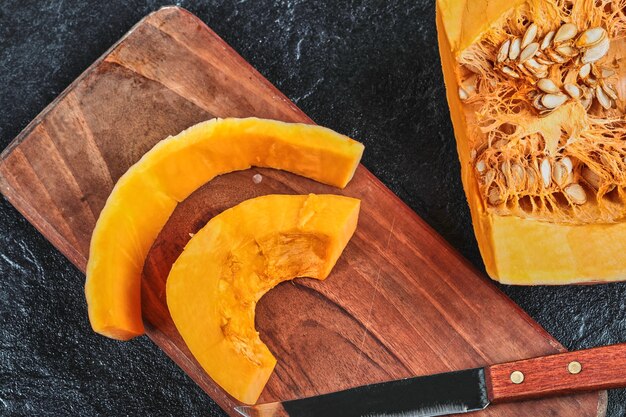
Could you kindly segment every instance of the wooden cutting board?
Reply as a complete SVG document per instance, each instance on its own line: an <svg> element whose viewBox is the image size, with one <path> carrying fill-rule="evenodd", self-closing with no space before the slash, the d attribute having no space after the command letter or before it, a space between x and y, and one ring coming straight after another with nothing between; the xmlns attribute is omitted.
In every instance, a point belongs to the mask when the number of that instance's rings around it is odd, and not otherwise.
<svg viewBox="0 0 626 417"><path fill-rule="evenodd" d="M325 186L292 174L266 169L256 169L225 175L208 183L179 205L153 247L143 273L143 310L148 335L232 416L234 401L217 387L197 365L172 324L165 304L163 284L172 263L189 237L213 215L245 199L268 193L339 193L363 199L358 230L330 276L324 283L304 278L279 285L262 299L257 310L257 328L279 361L260 401L282 400L396 378L461 369L557 352L565 350L488 280L478 272L362 165L345 191ZM0 190L14 206L81 270L85 270L91 233L99 213L116 180L156 142L199 121L215 117L256 116L311 124L311 120L192 14L180 8L167 7L146 17L74 82L30 124L3 152L0 159ZM605 414L606 394L590 394L491 407L475 416L596 416ZM258 172L264 177L260 184L254 184L251 177Z"/></svg>

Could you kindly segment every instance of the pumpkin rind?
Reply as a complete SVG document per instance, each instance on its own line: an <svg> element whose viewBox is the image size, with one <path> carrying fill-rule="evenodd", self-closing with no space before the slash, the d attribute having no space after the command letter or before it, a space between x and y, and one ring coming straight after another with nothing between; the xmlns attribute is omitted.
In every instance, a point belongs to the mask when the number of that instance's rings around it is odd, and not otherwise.
<svg viewBox="0 0 626 417"><path fill-rule="evenodd" d="M192 126L178 135L159 142L119 179L101 212L92 235L85 288L90 321L94 331L112 338L124 340L140 335L144 332L141 314L140 285L142 267L151 245L178 203L215 176L256 166L286 170L331 185L343 188L351 179L359 163L363 150L363 145L347 137L322 127L302 124L293 124L254 118L242 119L215 119Z"/></svg>
<svg viewBox="0 0 626 417"><path fill-rule="evenodd" d="M174 323L193 355L211 378L237 400L250 404L256 402L277 362L254 328L255 306L262 296L280 282L298 277L309 277L323 280L328 276L356 228L360 202L356 199L334 195L267 195L242 202L211 219L188 243L170 271L166 286L167 304Z"/></svg>
<svg viewBox="0 0 626 417"><path fill-rule="evenodd" d="M484 165L478 166L474 159L476 150L472 148L477 122L467 109L468 92L462 82L460 59L464 52L497 26L506 14L516 12L522 8L536 9L547 4L531 0L437 0L437 25L440 53L449 107L456 137L463 184L471 211L474 230L485 266L490 277L503 283L524 285L602 282L626 279L626 224L617 210L616 216L594 217L593 211L585 217L568 219L563 216L555 220L550 220L550 212L541 218L525 217L495 211L481 193L479 171L485 169ZM581 121L582 108L568 103L544 119L538 118L536 123L543 123L546 129L552 121L565 120L572 124ZM559 25L559 19L549 20L547 14L534 16L535 21L544 27L542 37L551 25ZM626 49L624 42L621 38L610 45L616 55ZM583 28L601 26L603 21L596 17ZM593 8L593 2L581 0L576 7ZM624 76L620 74L618 89L623 95L625 85ZM623 30L625 22L612 25L613 30ZM623 101L618 100L616 112L624 110ZM497 61L498 46L496 44L493 59ZM587 201L593 206L595 200L588 195ZM591 187L581 179L587 190ZM506 49L510 43L501 48Z"/></svg>

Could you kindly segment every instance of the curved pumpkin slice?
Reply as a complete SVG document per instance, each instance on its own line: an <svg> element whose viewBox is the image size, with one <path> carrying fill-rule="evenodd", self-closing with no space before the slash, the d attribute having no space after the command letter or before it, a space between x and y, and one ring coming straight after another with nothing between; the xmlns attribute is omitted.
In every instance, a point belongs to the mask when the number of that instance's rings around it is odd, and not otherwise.
<svg viewBox="0 0 626 417"><path fill-rule="evenodd" d="M362 155L363 145L349 138L322 127L250 118L246 119L217 119L198 124L173 137L163 140L147 153L120 178L109 197L92 234L85 289L91 324L96 332L112 338L125 340L143 333L140 294L141 269L150 247L178 203L202 185L216 176L225 173L257 166L287 170L330 185L344 187L351 179Z"/></svg>
<svg viewBox="0 0 626 417"><path fill-rule="evenodd" d="M356 228L360 204L360 200L334 195L269 195L245 201L213 218L191 239L171 270L166 285L167 303L175 325L192 353L211 378L237 400L250 404L256 402L277 362L254 328L256 302L268 291L280 282L302 276L323 279L327 277Z"/></svg>

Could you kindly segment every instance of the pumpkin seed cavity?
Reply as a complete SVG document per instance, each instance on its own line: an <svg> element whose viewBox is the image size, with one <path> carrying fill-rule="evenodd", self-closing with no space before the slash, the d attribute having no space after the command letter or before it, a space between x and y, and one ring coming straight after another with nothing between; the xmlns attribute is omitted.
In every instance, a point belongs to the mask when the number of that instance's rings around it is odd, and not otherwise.
<svg viewBox="0 0 626 417"><path fill-rule="evenodd" d="M561 0L547 0L528 4L513 10L479 40L461 53L458 58L459 95L466 107L466 114L475 126L477 134L470 136L471 161L486 209L500 215L511 215L560 223L578 224L619 221L626 217L626 126L624 94L626 90L626 75L620 58L626 51L626 0L571 1Z"/></svg>

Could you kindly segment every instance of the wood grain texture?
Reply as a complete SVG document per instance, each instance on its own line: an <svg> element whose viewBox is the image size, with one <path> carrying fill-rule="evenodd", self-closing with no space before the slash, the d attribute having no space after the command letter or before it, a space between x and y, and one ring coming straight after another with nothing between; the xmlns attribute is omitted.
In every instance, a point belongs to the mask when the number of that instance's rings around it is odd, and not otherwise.
<svg viewBox="0 0 626 417"><path fill-rule="evenodd" d="M626 344L613 345L541 357L495 365L488 367L486 375L490 400L495 403L509 401L516 401L553 395L570 394L576 392L614 388L626 386ZM524 377L522 383L513 383L510 376L514 372L521 372ZM570 367L572 363L581 365L570 372Z"/></svg>
<svg viewBox="0 0 626 417"><path fill-rule="evenodd" d="M257 310L257 327L279 362L262 396L261 401L283 400L384 380L480 366L563 351L562 347L478 272L362 165L348 187L341 191L291 174L267 169L256 169L224 175L205 185L177 207L146 260L142 289L144 318L148 335L232 416L234 403L197 365L172 324L165 304L163 284L172 263L190 236L212 216L245 199L266 193L339 193L363 199L358 230L331 275L324 283L304 278L279 285L262 299ZM182 9L170 7L147 16L49 105L4 151L0 159L0 190L19 211L79 268L84 271L91 231L113 185L123 172L157 142L197 122L214 117L255 116L308 123L312 121L198 19ZM492 407L476 416L517 416L521 415L584 416L603 415L605 395L588 394ZM258 186L250 179L257 171L264 179Z"/></svg>

